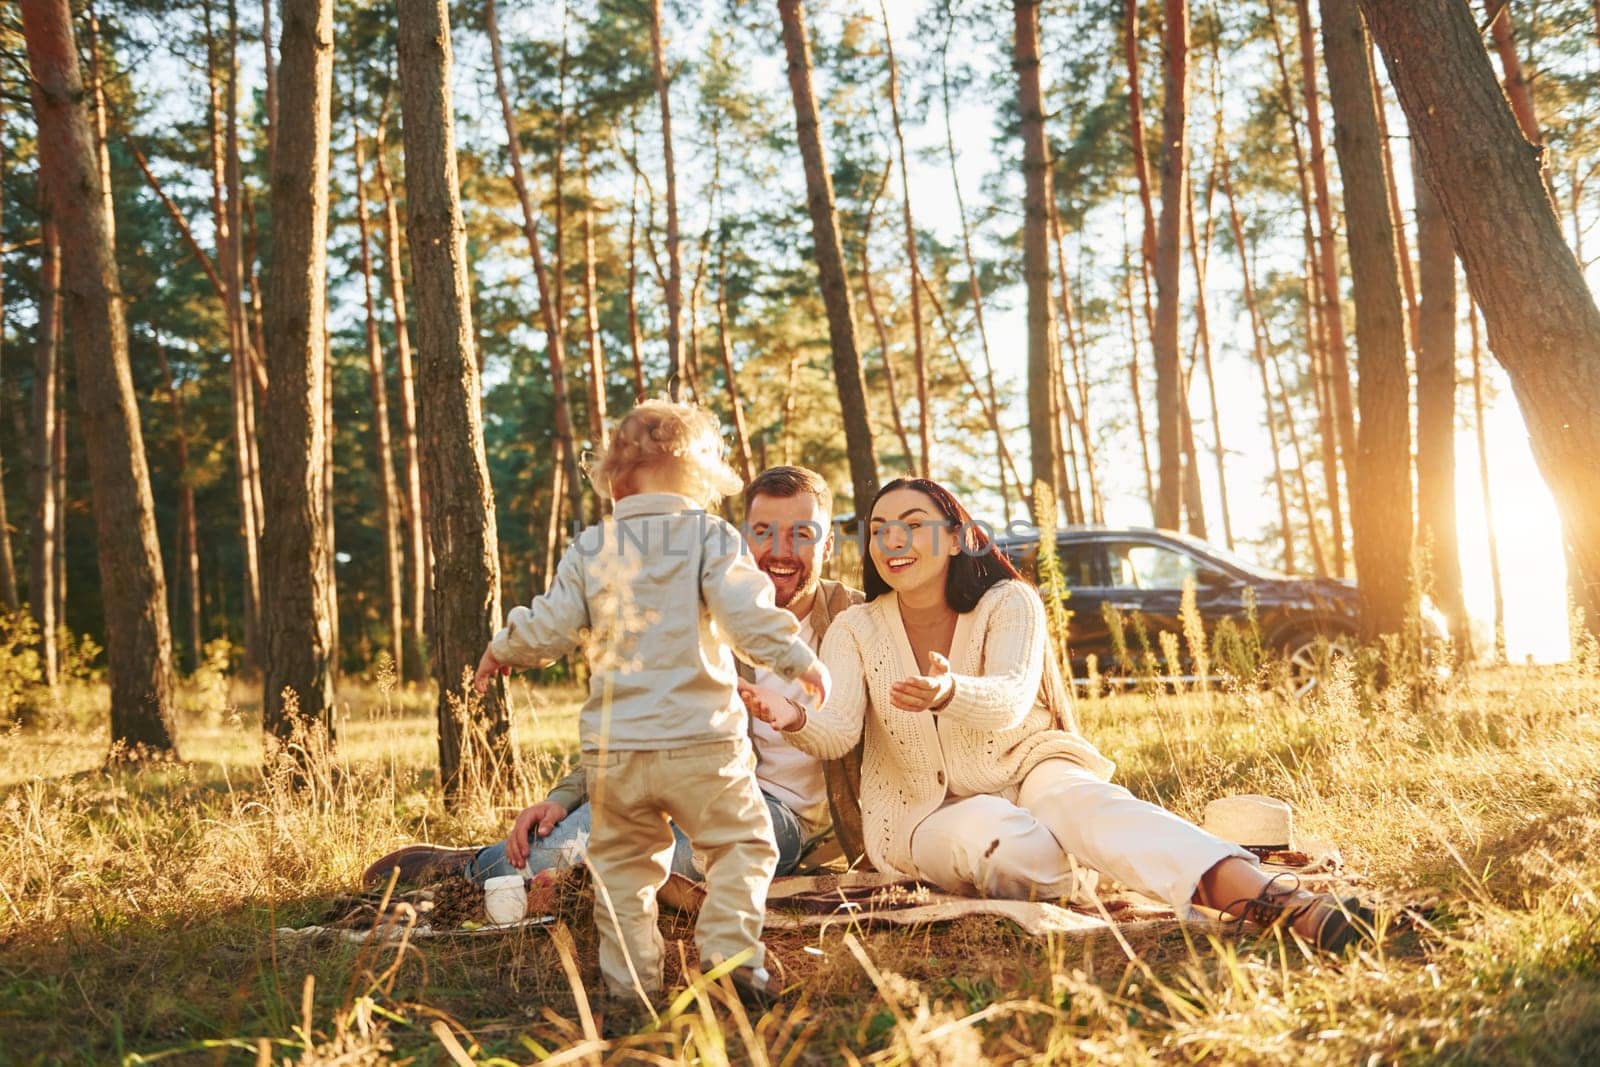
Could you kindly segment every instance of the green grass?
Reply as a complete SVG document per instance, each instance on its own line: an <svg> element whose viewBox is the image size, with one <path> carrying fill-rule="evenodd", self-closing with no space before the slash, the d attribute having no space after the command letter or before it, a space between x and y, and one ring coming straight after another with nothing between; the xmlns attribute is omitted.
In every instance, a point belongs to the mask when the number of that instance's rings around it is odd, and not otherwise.
<svg viewBox="0 0 1600 1067"><path fill-rule="evenodd" d="M272 928L316 921L379 853L412 839L462 844L499 838L513 813L561 774L575 746L576 692L513 685L517 738L523 757L512 790L471 789L453 811L436 796L431 695L354 681L343 686L330 773L308 791L263 770L256 693L221 677L184 690L180 764L105 770L104 691L75 685L42 723L12 730L0 750L0 1063L201 1062L452 1062L443 1031L468 1059L531 1062L565 1048L586 1062L647 1055L700 1062L830 1062L850 1057L890 1062L1230 1060L1240 1062L1594 1062L1600 1055L1600 681L1563 668L1482 671L1441 692L1376 694L1345 677L1303 702L1267 690L1122 696L1080 704L1082 727L1119 765L1118 780L1192 818L1218 794L1261 791L1290 799L1302 829L1335 841L1376 900L1435 904L1433 930L1398 934L1346 961L1311 957L1274 939L1232 938L1190 944L1178 933L1138 938L1131 962L1112 940L1037 942L994 920L853 936L842 930L768 938L797 991L780 1011L753 1021L710 991L692 999L657 1032L588 1046L559 940L549 930L381 947L277 943ZM582 982L594 982L592 926L574 911L569 952Z"/></svg>

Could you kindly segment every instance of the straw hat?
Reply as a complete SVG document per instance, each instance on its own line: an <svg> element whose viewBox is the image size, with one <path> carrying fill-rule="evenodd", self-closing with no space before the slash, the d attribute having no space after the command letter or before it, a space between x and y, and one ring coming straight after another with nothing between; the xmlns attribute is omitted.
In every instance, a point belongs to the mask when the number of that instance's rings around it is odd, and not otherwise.
<svg viewBox="0 0 1600 1067"><path fill-rule="evenodd" d="M1222 839L1250 849L1288 850L1296 848L1291 807L1281 799L1258 795L1236 795L1221 798L1208 804L1205 809L1203 829Z"/></svg>

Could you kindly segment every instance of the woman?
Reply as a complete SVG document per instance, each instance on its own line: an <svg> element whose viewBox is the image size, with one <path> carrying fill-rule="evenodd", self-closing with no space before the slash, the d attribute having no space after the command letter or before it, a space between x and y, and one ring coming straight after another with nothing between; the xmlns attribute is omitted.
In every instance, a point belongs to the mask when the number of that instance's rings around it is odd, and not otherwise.
<svg viewBox="0 0 1600 1067"><path fill-rule="evenodd" d="M1044 608L1037 593L971 521L967 512L944 487L926 479L898 479L881 488L870 511L870 545L863 562L866 603L840 614L824 640L822 655L835 689L826 706L808 715L804 706L753 689L745 701L802 749L827 759L842 755L865 733L861 799L867 853L878 869L921 880L950 892L1011 898L1080 897L1092 892L1097 872L1171 905L1182 916L1198 904L1263 925L1286 924L1311 943L1336 952L1370 931L1371 913L1354 900L1315 895L1262 873L1254 856L1108 781L1113 767L1078 731L1047 640Z"/></svg>

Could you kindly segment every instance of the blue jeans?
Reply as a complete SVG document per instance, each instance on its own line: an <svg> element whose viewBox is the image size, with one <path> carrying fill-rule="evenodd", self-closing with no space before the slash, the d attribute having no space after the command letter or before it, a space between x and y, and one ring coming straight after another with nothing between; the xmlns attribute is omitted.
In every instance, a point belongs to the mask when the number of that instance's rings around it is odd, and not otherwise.
<svg viewBox="0 0 1600 1067"><path fill-rule="evenodd" d="M583 862L581 846L590 832L592 813L587 803L571 811L544 839L532 833L530 852L526 868L533 876L545 870L563 869ZM763 792L772 821L779 857L776 873L780 876L792 873L800 859L806 836L802 825L787 805ZM505 858L504 840L478 850L468 865L465 874L481 884L490 878L519 873ZM673 872L696 881L702 880L700 873L694 868L690 840L677 826L672 825L676 843L671 868Z"/></svg>

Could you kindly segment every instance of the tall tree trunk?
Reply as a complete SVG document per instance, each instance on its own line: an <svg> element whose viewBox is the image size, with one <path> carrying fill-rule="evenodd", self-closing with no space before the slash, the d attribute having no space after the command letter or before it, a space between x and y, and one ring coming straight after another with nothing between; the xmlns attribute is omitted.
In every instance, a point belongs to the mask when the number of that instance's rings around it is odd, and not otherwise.
<svg viewBox="0 0 1600 1067"><path fill-rule="evenodd" d="M56 569L57 515L55 487L55 442L59 395L61 314L61 274L59 233L47 203L42 220L38 333L34 359L32 439L30 481L33 514L30 533L29 603L39 630L41 670L44 683L53 690L58 680Z"/></svg>
<svg viewBox="0 0 1600 1067"><path fill-rule="evenodd" d="M7 611L16 612L20 607L9 523L3 489L3 478L0 478L0 593L4 598L4 604ZM3 257L0 257L0 348L3 348L5 315ZM3 139L3 125L0 125L0 187L3 187L6 161ZM3 222L3 198L0 198L0 222ZM3 225L0 225L0 245L3 245ZM0 115L3 115L3 104L0 104Z"/></svg>
<svg viewBox="0 0 1600 1067"><path fill-rule="evenodd" d="M559 263L553 275L547 272L542 243L538 233L536 210L531 196L521 155L520 141L505 75L498 30L495 0L485 0L485 19L496 77L496 88L507 133L513 185L521 210L524 234L533 261L550 368L557 435L561 442L560 456L565 462L564 480L572 516L576 521L582 514L582 488L579 476L576 437L567 390L565 343L559 301L561 285ZM559 230L556 253L559 258Z"/></svg>
<svg viewBox="0 0 1600 1067"><path fill-rule="evenodd" d="M1504 90L1523 135L1533 145L1543 145L1543 138L1532 93L1531 81L1525 74L1516 45L1510 0L1484 0L1483 5L1486 14L1494 16L1489 28L1492 43L1501 63ZM1595 9L1600 16L1600 5Z"/></svg>
<svg viewBox="0 0 1600 1067"><path fill-rule="evenodd" d="M272 249L265 298L268 387L262 410L261 466L266 524L262 542L263 623L265 634L264 726L272 734L287 739L298 725L322 724L332 735L332 625L328 609L329 546L325 512L326 487L324 474L326 361L325 311L332 51L332 0L283 0L281 114L272 161Z"/></svg>
<svg viewBox="0 0 1600 1067"><path fill-rule="evenodd" d="M336 682L339 672L340 650L340 619L337 592L337 560L334 492L335 465L334 461L336 426L334 412L335 374L330 333L327 324L325 307L323 334L323 352L324 360L322 484L324 512L324 527L327 545L325 555L327 609L330 633L328 658L330 675Z"/></svg>
<svg viewBox="0 0 1600 1067"><path fill-rule="evenodd" d="M1133 400L1135 416L1135 429L1139 443L1146 502L1153 514L1155 499L1155 477L1148 446L1148 436L1142 390L1142 377L1139 358L1140 338L1138 330L1133 288L1133 262L1126 238L1126 228L1124 223L1124 262L1128 271L1123 288L1128 332L1129 374L1130 393Z"/></svg>
<svg viewBox="0 0 1600 1067"><path fill-rule="evenodd" d="M1390 144L1387 117L1387 107L1375 69L1368 64L1373 73L1372 86L1390 215L1394 227L1397 257L1409 339L1414 346L1420 327L1416 283L1398 190L1398 184Z"/></svg>
<svg viewBox="0 0 1600 1067"><path fill-rule="evenodd" d="M426 591L431 573L431 552L423 529L427 509L421 485L414 368L411 351L402 262L400 227L395 192L387 169L386 122L380 122L375 139L375 171L384 203L384 258L395 334L402 440L403 517L406 534L408 629L403 671L406 677L419 678L429 673L425 620L431 617L431 607Z"/></svg>
<svg viewBox="0 0 1600 1067"><path fill-rule="evenodd" d="M1141 207L1141 254L1145 329L1154 331L1155 322L1150 287L1150 273L1157 254L1156 216L1154 211L1143 113L1139 50L1141 33L1139 23L1139 0L1124 0L1123 48L1128 80L1128 94L1130 142Z"/></svg>
<svg viewBox="0 0 1600 1067"><path fill-rule="evenodd" d="M1369 42L1357 0L1322 0L1322 28L1335 126L1335 145L1342 175L1357 320L1359 436L1357 462L1351 473L1351 529L1361 605L1361 638L1366 641L1401 632L1405 621L1413 537L1406 327L1394 225L1389 206Z"/></svg>
<svg viewBox="0 0 1600 1067"><path fill-rule="evenodd" d="M410 245L417 296L421 379L420 433L434 445L423 456L429 499L439 503L428 517L434 558L434 671L438 686L438 721L441 777L448 792L459 788L464 770L462 728L453 705L461 701L480 722L465 724L483 731L496 770L508 773L514 756L503 685L497 681L480 703L462 692L489 635L500 620L500 597L494 500L484 451L466 269L465 233L460 211L450 78L452 59L446 0L401 0L398 6L400 83L407 168Z"/></svg>
<svg viewBox="0 0 1600 1067"><path fill-rule="evenodd" d="M379 492L380 514L384 532L385 588L390 647L396 671L404 672L404 630L403 552L401 543L398 484L395 478L384 363L375 304L370 230L371 226L367 201L364 140L358 123L354 129L354 151L356 210L359 233L368 363Z"/></svg>
<svg viewBox="0 0 1600 1067"><path fill-rule="evenodd" d="M1448 226L1434 196L1420 177L1421 167L1413 149L1412 165L1417 218L1421 300L1420 331L1417 346L1417 473L1419 540L1428 550L1433 592L1450 621L1456 656L1461 660L1471 659L1470 624L1464 600L1458 545L1455 492L1456 284L1454 251Z"/></svg>
<svg viewBox="0 0 1600 1067"><path fill-rule="evenodd" d="M627 317L632 368L636 403L644 402L647 395L643 366L642 343L637 298L637 210L639 177L635 172L630 198L627 262Z"/></svg>
<svg viewBox="0 0 1600 1067"><path fill-rule="evenodd" d="M1337 469L1337 445L1331 436L1332 410L1324 395L1322 366L1325 361L1325 338L1321 329L1316 280L1320 275L1310 168L1301 138L1299 112L1296 106L1285 46L1277 23L1276 10L1269 7L1269 22L1279 74L1280 99L1289 123L1296 164L1296 171L1303 223L1302 234L1306 267L1303 309L1305 328L1305 345L1308 352L1323 448L1322 461L1335 560L1333 573L1343 576L1345 571L1342 512ZM1306 507L1319 573L1328 574L1322 556L1316 516L1306 491ZM1295 449L1304 482L1304 454L1297 439ZM1292 414L1288 414L1290 430L1295 430ZM1283 400L1287 411L1289 402L1286 388Z"/></svg>
<svg viewBox="0 0 1600 1067"><path fill-rule="evenodd" d="M262 0L262 40L264 51L265 95L264 134L268 149L268 164L270 173L279 125L278 82L272 34L273 26L273 0Z"/></svg>
<svg viewBox="0 0 1600 1067"><path fill-rule="evenodd" d="M956 19L946 17L946 32L941 50L941 88L946 148L962 237L963 258L967 271L969 292L972 300L975 325L984 359L985 379L991 410L999 409L989 338L984 319L984 301L971 241L971 232L960 181L951 115L951 108L948 54L956 24ZM1008 492L1003 437L996 431L996 456L1004 517L1009 525L1011 518L1011 500ZM1019 499L1025 498L1027 487L1019 484L1017 488ZM1063 261L1061 284L1065 295L1067 282ZM1056 232L1058 259L1060 255L1060 232L1057 224ZM1088 458L1091 482L1093 477L1091 453ZM1064 300L1063 315L1070 305Z"/></svg>
<svg viewBox="0 0 1600 1067"><path fill-rule="evenodd" d="M588 361L588 411L590 422L590 439L598 453L603 455L608 443L605 359L601 341L595 256L593 204L589 183L587 142L580 142L580 157L583 205L582 234L584 249L584 298Z"/></svg>
<svg viewBox="0 0 1600 1067"><path fill-rule="evenodd" d="M1273 398L1268 372L1264 328L1251 275L1250 258L1243 225L1232 186L1229 162L1225 158L1221 165L1221 184L1228 206L1230 225L1239 257L1244 297L1250 321L1253 348L1262 388L1269 447L1273 461L1274 481L1279 509L1285 571L1292 574L1295 570L1295 552L1288 491L1282 464Z"/></svg>
<svg viewBox="0 0 1600 1067"><path fill-rule="evenodd" d="M1296 0L1297 25L1315 205L1318 221L1318 239L1324 326L1328 335L1328 355L1340 455L1348 478L1354 469L1357 448L1354 413L1339 274L1339 258L1335 235L1326 150L1316 76L1316 47L1309 9L1310 0Z"/></svg>
<svg viewBox="0 0 1600 1067"><path fill-rule="evenodd" d="M1087 421L1087 384L1082 347L1074 333L1074 305L1064 249L1065 243L1058 205L1053 197L1049 205L1051 235L1057 266L1061 336L1072 363L1079 402L1075 406L1066 387L1064 360L1061 369L1063 392L1062 403L1070 422L1063 434L1063 441L1070 444L1071 432L1075 427L1082 449L1084 475L1077 485L1079 522L1085 521L1088 515L1098 514L1096 507L1100 495L1092 440ZM991 374L988 380L990 409L998 413L999 405ZM1090 509L1086 514L1083 501L1084 481L1087 485ZM994 424L997 441L1001 440L997 417Z"/></svg>
<svg viewBox="0 0 1600 1067"><path fill-rule="evenodd" d="M1567 245L1542 180L1538 159L1526 149L1479 39L1468 7L1452 0L1417 0L1400 11L1364 5L1422 159L1423 174L1447 218L1473 294L1484 313L1490 347L1507 371L1527 422L1534 454L1558 504L1577 573L1572 576L1591 631L1600 633L1600 498L1593 483L1593 459L1600 447L1600 313L1578 263Z"/></svg>
<svg viewBox="0 0 1600 1067"><path fill-rule="evenodd" d="M1056 323L1050 288L1048 206L1053 198L1052 167L1045 129L1040 73L1039 0L1013 0L1014 22L1014 66L1018 82L1018 98L1024 153L1025 204L1023 230L1024 274L1027 296L1028 363L1028 404L1032 485L1043 482L1055 499L1061 492L1055 473L1055 455L1060 448L1052 394L1051 375Z"/></svg>
<svg viewBox="0 0 1600 1067"><path fill-rule="evenodd" d="M865 213L860 241L861 255L861 286L879 345L892 425L903 452L907 469L914 467L916 454L912 449L898 398L896 375L890 353L890 340L883 316L880 312L876 298L870 262L871 240L877 205L886 186L893 164L892 157L886 159L883 173Z"/></svg>
<svg viewBox="0 0 1600 1067"><path fill-rule="evenodd" d="M203 646L201 614L198 545L193 475L190 469L186 415L180 385L173 375L164 347L158 340L156 350L163 381L167 383L169 404L172 410L174 425L175 462L179 486L179 513L175 555L180 585L184 593L190 656L190 670L196 669L203 661Z"/></svg>
<svg viewBox="0 0 1600 1067"><path fill-rule="evenodd" d="M77 387L92 485L111 695L111 738L114 752L133 757L176 754L171 706L173 682L165 587L152 498L131 374L121 294L111 244L113 219L107 216L90 127L78 104L84 94L67 0L27 0L21 5L38 127L40 173L52 217L60 229L64 310L74 325Z"/></svg>
<svg viewBox="0 0 1600 1067"><path fill-rule="evenodd" d="M242 606L246 670L258 669L264 661L261 626L260 536L262 503L258 490L258 448L253 425L253 376L250 369L258 354L252 351L244 295L244 263L240 237L242 206L238 127L238 28L236 0L228 0L228 43L223 108L223 146L213 153L214 187L220 177L220 188L214 188L213 217L229 340L231 394L236 483L240 506L240 529L243 561Z"/></svg>
<svg viewBox="0 0 1600 1067"><path fill-rule="evenodd" d="M811 61L802 0L778 0L791 94L795 112L798 141L806 177L808 210L812 224L814 250L828 322L834 374L839 396L853 489L853 505L857 510L869 506L878 486L875 454L856 335L854 315L835 210L831 174L827 166L811 82Z"/></svg>
<svg viewBox="0 0 1600 1067"><path fill-rule="evenodd" d="M736 453L742 476L747 483L758 473L754 470L749 436L742 407L733 357L731 316L727 288L726 253L725 235L719 242L718 249L717 309L719 346L735 435Z"/></svg>
<svg viewBox="0 0 1600 1067"><path fill-rule="evenodd" d="M671 126L670 87L666 72L665 47L663 37L661 0L648 0L654 86L658 99L661 118L662 149L665 175L667 216L665 237L668 257L668 276L664 294L668 353L667 379L671 396L675 399L680 395L681 385L679 378L682 371L681 336L682 300L681 294L682 274L676 175Z"/></svg>
<svg viewBox="0 0 1600 1067"><path fill-rule="evenodd" d="M1161 206L1154 260L1157 301L1153 338L1157 402L1158 482L1154 517L1157 527L1179 529L1184 511L1184 484L1182 464L1182 416L1184 387L1179 346L1179 321L1181 294L1181 257L1188 168L1188 141L1187 134L1189 13L1187 0L1164 0L1164 88L1161 156Z"/></svg>
<svg viewBox="0 0 1600 1067"><path fill-rule="evenodd" d="M1220 508L1225 542L1231 552L1235 546L1228 493L1224 442L1213 365L1206 284L1208 262L1214 227L1214 217L1211 211L1212 190L1208 184L1206 196L1207 218L1203 233L1197 229L1194 213L1193 190L1191 185L1188 201L1191 265L1195 277L1197 346L1205 373L1213 433L1212 448L1218 483Z"/></svg>
<svg viewBox="0 0 1600 1067"><path fill-rule="evenodd" d="M888 92L893 130L897 148L901 181L901 202L909 280L914 359L918 401L918 427L922 477L931 477L931 430L927 364L921 313L921 288L918 282L920 275L905 144L899 105L899 79L887 9L884 0L879 0L880 14L883 26L889 79Z"/></svg>
<svg viewBox="0 0 1600 1067"><path fill-rule="evenodd" d="M1482 363L1482 349L1478 319L1478 310L1474 302L1469 302L1468 315L1471 334L1472 380L1475 431L1485 531L1492 591L1493 629L1493 663L1504 663L1507 659L1505 635L1505 609L1489 462L1487 453Z"/></svg>

